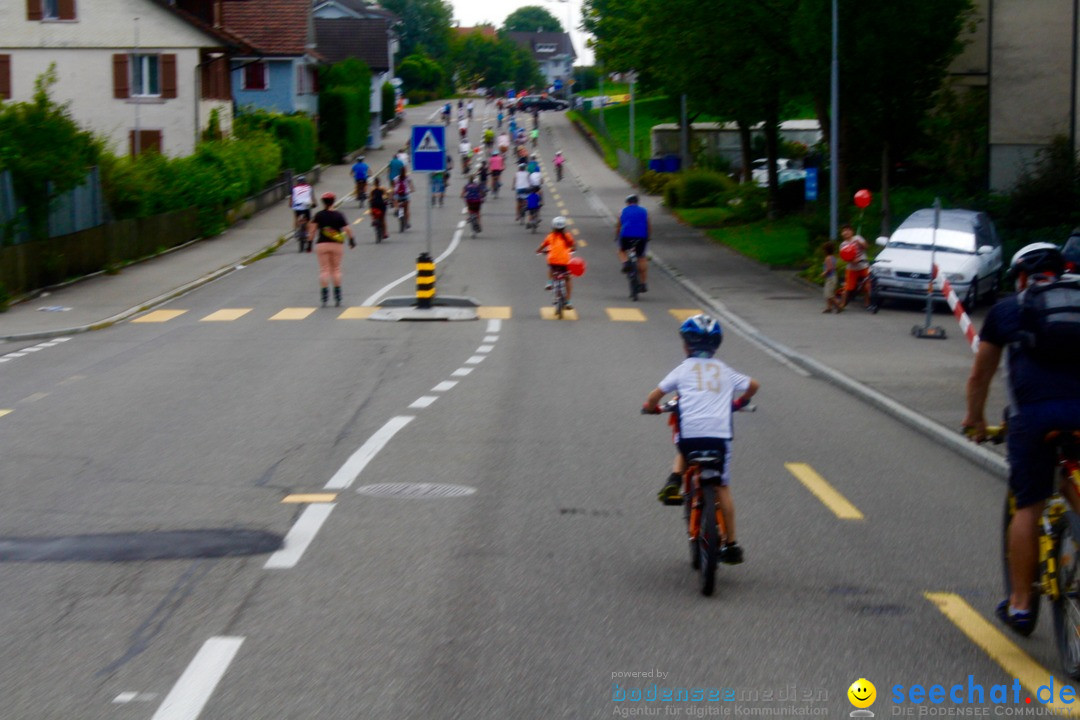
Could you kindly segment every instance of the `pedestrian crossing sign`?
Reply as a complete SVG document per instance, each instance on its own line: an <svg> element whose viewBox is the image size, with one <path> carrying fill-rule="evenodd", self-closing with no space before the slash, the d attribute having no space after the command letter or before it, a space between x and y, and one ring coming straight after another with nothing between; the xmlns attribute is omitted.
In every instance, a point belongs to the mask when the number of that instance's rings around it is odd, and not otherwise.
<svg viewBox="0 0 1080 720"><path fill-rule="evenodd" d="M411 151L413 168L413 172L441 172L445 170L446 147L445 142L445 127L441 125L421 125L412 127L411 140Z"/></svg>

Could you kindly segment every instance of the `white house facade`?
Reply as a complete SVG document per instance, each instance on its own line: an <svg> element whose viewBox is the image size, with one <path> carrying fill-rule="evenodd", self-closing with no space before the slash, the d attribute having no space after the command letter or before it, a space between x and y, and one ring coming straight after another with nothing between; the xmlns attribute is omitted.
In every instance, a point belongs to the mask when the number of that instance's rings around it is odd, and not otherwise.
<svg viewBox="0 0 1080 720"><path fill-rule="evenodd" d="M124 153L154 148L167 155L190 155L215 110L220 128L227 133L231 129L232 111L227 70L226 39L155 0L31 0L0 3L0 94L17 102L33 98L35 79L54 67L57 80L50 93L55 101L67 103L71 117L83 127L105 138L114 152Z"/></svg>

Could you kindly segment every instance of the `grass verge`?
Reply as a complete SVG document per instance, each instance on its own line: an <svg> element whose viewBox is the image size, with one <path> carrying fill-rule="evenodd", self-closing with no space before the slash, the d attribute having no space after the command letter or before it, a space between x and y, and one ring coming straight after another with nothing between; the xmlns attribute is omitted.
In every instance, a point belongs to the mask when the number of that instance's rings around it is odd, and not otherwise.
<svg viewBox="0 0 1080 720"><path fill-rule="evenodd" d="M742 225L708 230L706 234L714 241L729 247L739 253L773 268L790 268L799 267L805 264L810 253L808 232L797 219L786 218L774 221L765 220Z"/></svg>

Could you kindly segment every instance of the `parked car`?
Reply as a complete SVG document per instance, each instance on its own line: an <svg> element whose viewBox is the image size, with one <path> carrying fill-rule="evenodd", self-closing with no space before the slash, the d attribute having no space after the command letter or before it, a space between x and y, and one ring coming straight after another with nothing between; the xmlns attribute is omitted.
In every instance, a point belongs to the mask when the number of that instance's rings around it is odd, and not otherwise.
<svg viewBox="0 0 1080 720"><path fill-rule="evenodd" d="M941 210L938 228L934 230L934 209L921 209L909 216L889 238L878 238L877 244L884 247L871 265L872 303L880 306L884 298L925 299L931 270L931 256L967 310L973 308L982 297L993 300L999 291L1003 261L1001 242L993 223L985 213L961 209ZM943 303L945 299L939 288L935 287L934 300Z"/></svg>
<svg viewBox="0 0 1080 720"><path fill-rule="evenodd" d="M1076 227L1072 232L1062 248L1062 252L1066 262L1066 271L1070 273L1080 274L1080 227Z"/></svg>
<svg viewBox="0 0 1080 720"><path fill-rule="evenodd" d="M788 182L805 179L806 171L797 160L785 158L777 158L778 185L782 185ZM768 161L766 157L752 161L751 172L751 178L758 186L766 186L768 182Z"/></svg>
<svg viewBox="0 0 1080 720"><path fill-rule="evenodd" d="M529 112L535 109L544 110L565 110L569 108L569 103L561 99L537 95L530 95L519 98L514 105L518 111L522 111Z"/></svg>

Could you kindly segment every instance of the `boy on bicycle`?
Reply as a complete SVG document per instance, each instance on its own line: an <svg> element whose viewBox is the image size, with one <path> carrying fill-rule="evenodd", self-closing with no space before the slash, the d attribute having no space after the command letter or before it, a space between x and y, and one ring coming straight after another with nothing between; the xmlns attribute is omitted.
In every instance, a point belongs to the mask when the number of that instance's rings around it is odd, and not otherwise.
<svg viewBox="0 0 1080 720"><path fill-rule="evenodd" d="M546 249L549 275L549 282L545 288L551 290L556 272L565 274L565 285L566 309L574 309L570 301L572 293L572 287L571 276L568 271L568 267L574 247L574 241L572 237L566 230L567 220L562 216L556 216L552 222L552 232L548 234L537 249L537 254L542 254Z"/></svg>
<svg viewBox="0 0 1080 720"><path fill-rule="evenodd" d="M759 389L759 383L752 378L735 371L714 357L724 337L719 322L708 315L697 314L684 321L679 330L687 358L666 376L648 396L643 407L645 413L660 413L659 402L667 393L677 393L679 404L676 442L680 456L676 461L676 465L692 451L714 451L724 458L722 470L703 470L703 478L720 476L717 492L717 501L723 517L726 534L719 552L720 561L731 565L743 562L743 552L736 539L734 503L729 489L733 409L744 407ZM658 495L662 503L680 497L681 473L673 472Z"/></svg>

